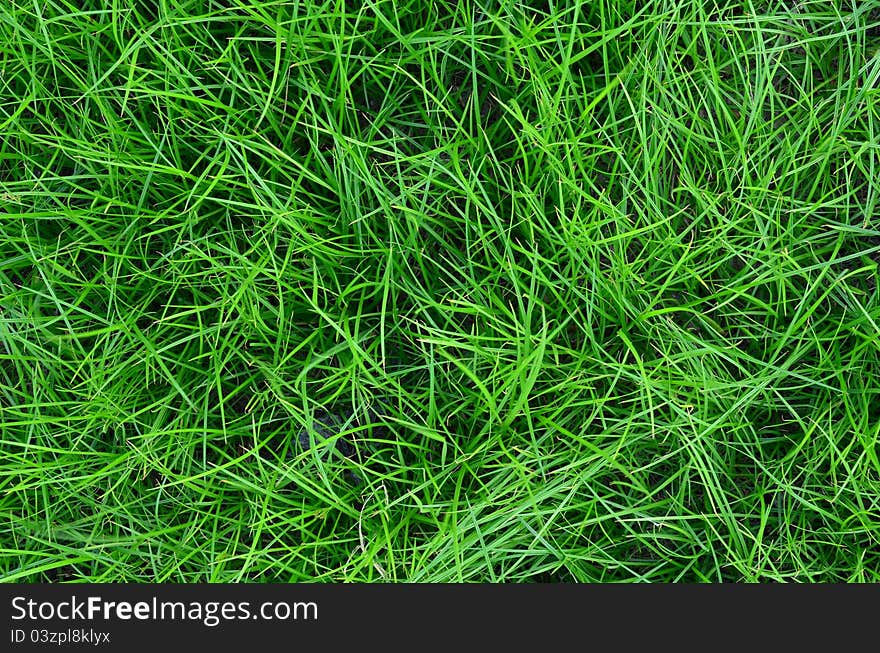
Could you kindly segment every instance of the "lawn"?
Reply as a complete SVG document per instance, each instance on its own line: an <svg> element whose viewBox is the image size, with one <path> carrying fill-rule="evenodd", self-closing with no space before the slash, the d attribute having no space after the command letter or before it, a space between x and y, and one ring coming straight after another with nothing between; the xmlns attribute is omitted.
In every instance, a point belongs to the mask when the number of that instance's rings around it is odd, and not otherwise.
<svg viewBox="0 0 880 653"><path fill-rule="evenodd" d="M801 582L880 581L880 218L880 0L608 0L543 2L444 0L4 0L0 19L0 581L227 582Z"/></svg>

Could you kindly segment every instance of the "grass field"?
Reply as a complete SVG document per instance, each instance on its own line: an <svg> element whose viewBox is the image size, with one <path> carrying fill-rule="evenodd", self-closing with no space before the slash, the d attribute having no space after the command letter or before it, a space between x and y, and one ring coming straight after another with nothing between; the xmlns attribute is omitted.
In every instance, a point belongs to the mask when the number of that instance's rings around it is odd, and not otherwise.
<svg viewBox="0 0 880 653"><path fill-rule="evenodd" d="M880 581L880 297L877 289L880 242L880 0L611 0L540 2L470 0L263 1L259 0L5 0L0 15L0 580L172 582L437 581Z"/></svg>

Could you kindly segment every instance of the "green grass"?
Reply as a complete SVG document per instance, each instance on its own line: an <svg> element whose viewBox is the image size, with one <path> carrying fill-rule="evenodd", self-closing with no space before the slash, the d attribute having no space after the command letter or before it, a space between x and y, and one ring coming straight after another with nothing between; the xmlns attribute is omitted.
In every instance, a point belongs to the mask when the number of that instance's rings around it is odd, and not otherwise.
<svg viewBox="0 0 880 653"><path fill-rule="evenodd" d="M880 0L681 0L505 1L8 0L0 6L0 575L4 581L880 581L880 299L877 288L880 239Z"/></svg>

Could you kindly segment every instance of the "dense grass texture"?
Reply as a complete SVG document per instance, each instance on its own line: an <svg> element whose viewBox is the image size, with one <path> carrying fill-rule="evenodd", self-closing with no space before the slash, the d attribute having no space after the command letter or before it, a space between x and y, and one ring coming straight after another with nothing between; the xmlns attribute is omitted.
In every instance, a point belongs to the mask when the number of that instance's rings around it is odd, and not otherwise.
<svg viewBox="0 0 880 653"><path fill-rule="evenodd" d="M877 285L880 256L880 0L609 0L542 2L474 0L149 0L5 0L0 15L0 580L169 582L880 581L880 302Z"/></svg>

